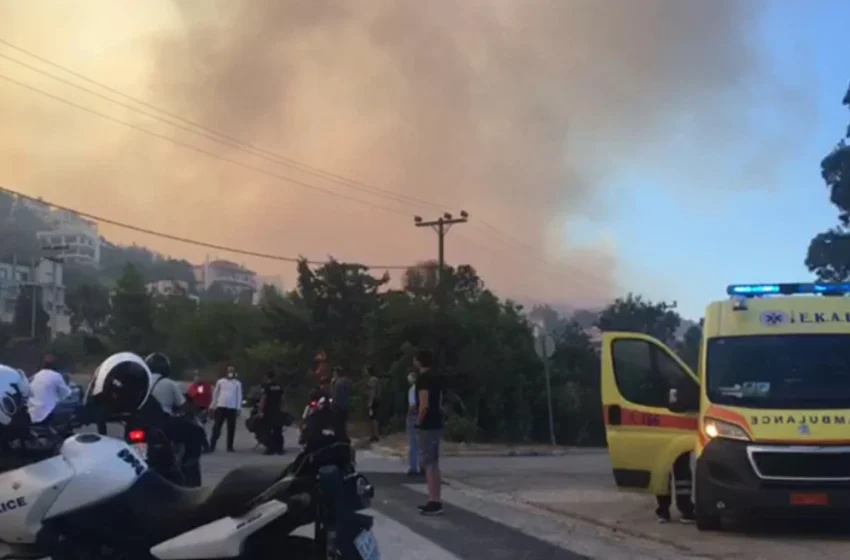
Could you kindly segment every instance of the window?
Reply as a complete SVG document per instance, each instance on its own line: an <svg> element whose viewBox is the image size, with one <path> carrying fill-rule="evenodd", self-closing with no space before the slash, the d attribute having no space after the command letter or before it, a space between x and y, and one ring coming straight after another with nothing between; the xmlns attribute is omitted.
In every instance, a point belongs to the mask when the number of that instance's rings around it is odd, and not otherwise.
<svg viewBox="0 0 850 560"><path fill-rule="evenodd" d="M850 336L843 334L788 334L714 338L709 340L707 351L706 381L709 398L713 403L767 409L840 409L850 407Z"/></svg>
<svg viewBox="0 0 850 560"><path fill-rule="evenodd" d="M616 382L621 395L632 403L650 407L667 408L669 393L670 388L679 387L684 382L693 382L691 376L663 349L648 341L633 339L616 340L612 346L612 358Z"/></svg>

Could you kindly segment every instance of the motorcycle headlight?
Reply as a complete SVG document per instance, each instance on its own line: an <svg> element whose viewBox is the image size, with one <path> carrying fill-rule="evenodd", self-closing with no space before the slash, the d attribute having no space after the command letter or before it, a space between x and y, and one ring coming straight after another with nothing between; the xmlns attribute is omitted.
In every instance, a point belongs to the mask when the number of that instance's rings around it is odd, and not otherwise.
<svg viewBox="0 0 850 560"><path fill-rule="evenodd" d="M736 424L725 421L707 417L704 421L704 433L711 439L719 438L736 440L741 441L751 441L750 437L744 429Z"/></svg>

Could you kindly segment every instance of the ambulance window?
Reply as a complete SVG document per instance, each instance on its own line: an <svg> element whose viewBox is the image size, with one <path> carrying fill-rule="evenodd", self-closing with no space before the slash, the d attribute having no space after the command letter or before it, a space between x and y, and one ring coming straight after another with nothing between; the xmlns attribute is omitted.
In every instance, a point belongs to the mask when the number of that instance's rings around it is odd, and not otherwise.
<svg viewBox="0 0 850 560"><path fill-rule="evenodd" d="M694 382L693 378L666 352L662 348L655 347L656 357L656 364L658 371L666 383L669 388L678 387L683 383L689 381Z"/></svg>
<svg viewBox="0 0 850 560"><path fill-rule="evenodd" d="M635 404L652 407L666 407L668 398L668 390L669 386L662 375L653 367L653 357L654 345L644 340L624 339L614 341L612 348L612 358L616 383L623 398Z"/></svg>

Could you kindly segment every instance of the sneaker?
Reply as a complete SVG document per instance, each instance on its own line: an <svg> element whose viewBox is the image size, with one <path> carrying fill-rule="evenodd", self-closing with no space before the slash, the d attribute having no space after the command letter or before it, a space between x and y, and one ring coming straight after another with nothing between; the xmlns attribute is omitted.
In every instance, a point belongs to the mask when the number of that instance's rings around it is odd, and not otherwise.
<svg viewBox="0 0 850 560"><path fill-rule="evenodd" d="M671 520L670 514L667 512L662 512L656 511L656 517L657 523L661 524L665 524L670 522Z"/></svg>
<svg viewBox="0 0 850 560"><path fill-rule="evenodd" d="M431 516L443 515L443 508L442 503L438 502L428 502L423 506L419 506L420 515Z"/></svg>
<svg viewBox="0 0 850 560"><path fill-rule="evenodd" d="M690 515L686 516L683 515L680 519L680 523L684 525L691 525L695 523L695 517L691 516Z"/></svg>

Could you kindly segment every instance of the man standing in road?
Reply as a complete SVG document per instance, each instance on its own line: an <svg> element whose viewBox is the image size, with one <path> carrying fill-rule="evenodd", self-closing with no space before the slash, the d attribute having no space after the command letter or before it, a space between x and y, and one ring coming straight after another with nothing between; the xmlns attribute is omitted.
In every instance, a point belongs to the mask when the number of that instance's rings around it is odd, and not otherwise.
<svg viewBox="0 0 850 560"><path fill-rule="evenodd" d="M214 388L211 403L211 409L214 421L210 446L213 452L221 435L222 425L227 422L227 452L234 452L234 444L236 420L241 411L243 398L242 383L237 379L234 366L228 366L226 376L218 380Z"/></svg>
<svg viewBox="0 0 850 560"><path fill-rule="evenodd" d="M266 455L282 455L284 451L283 420L283 387L275 378L274 372L270 371L265 374L265 381L262 386L258 409L261 428L265 433Z"/></svg>
<svg viewBox="0 0 850 560"><path fill-rule="evenodd" d="M370 440L372 442L378 442L380 438L379 414L381 393L380 395L380 381L374 373L374 368L368 365L367 369L368 381L368 414L370 421L372 433Z"/></svg>
<svg viewBox="0 0 850 560"><path fill-rule="evenodd" d="M442 406L444 383L442 373L433 369L434 356L429 350L420 350L413 361L417 371L416 388L417 424L419 440L420 463L425 472L428 494L428 502L419 508L421 515L441 515L443 511L441 499L441 483L439 465L439 454L443 428Z"/></svg>
<svg viewBox="0 0 850 560"><path fill-rule="evenodd" d="M57 370L58 362L53 356L49 355L44 358L41 369L33 375L29 383L30 387L30 394L27 404L30 417L32 424L49 423L56 406L71 395L71 390L64 378Z"/></svg>

